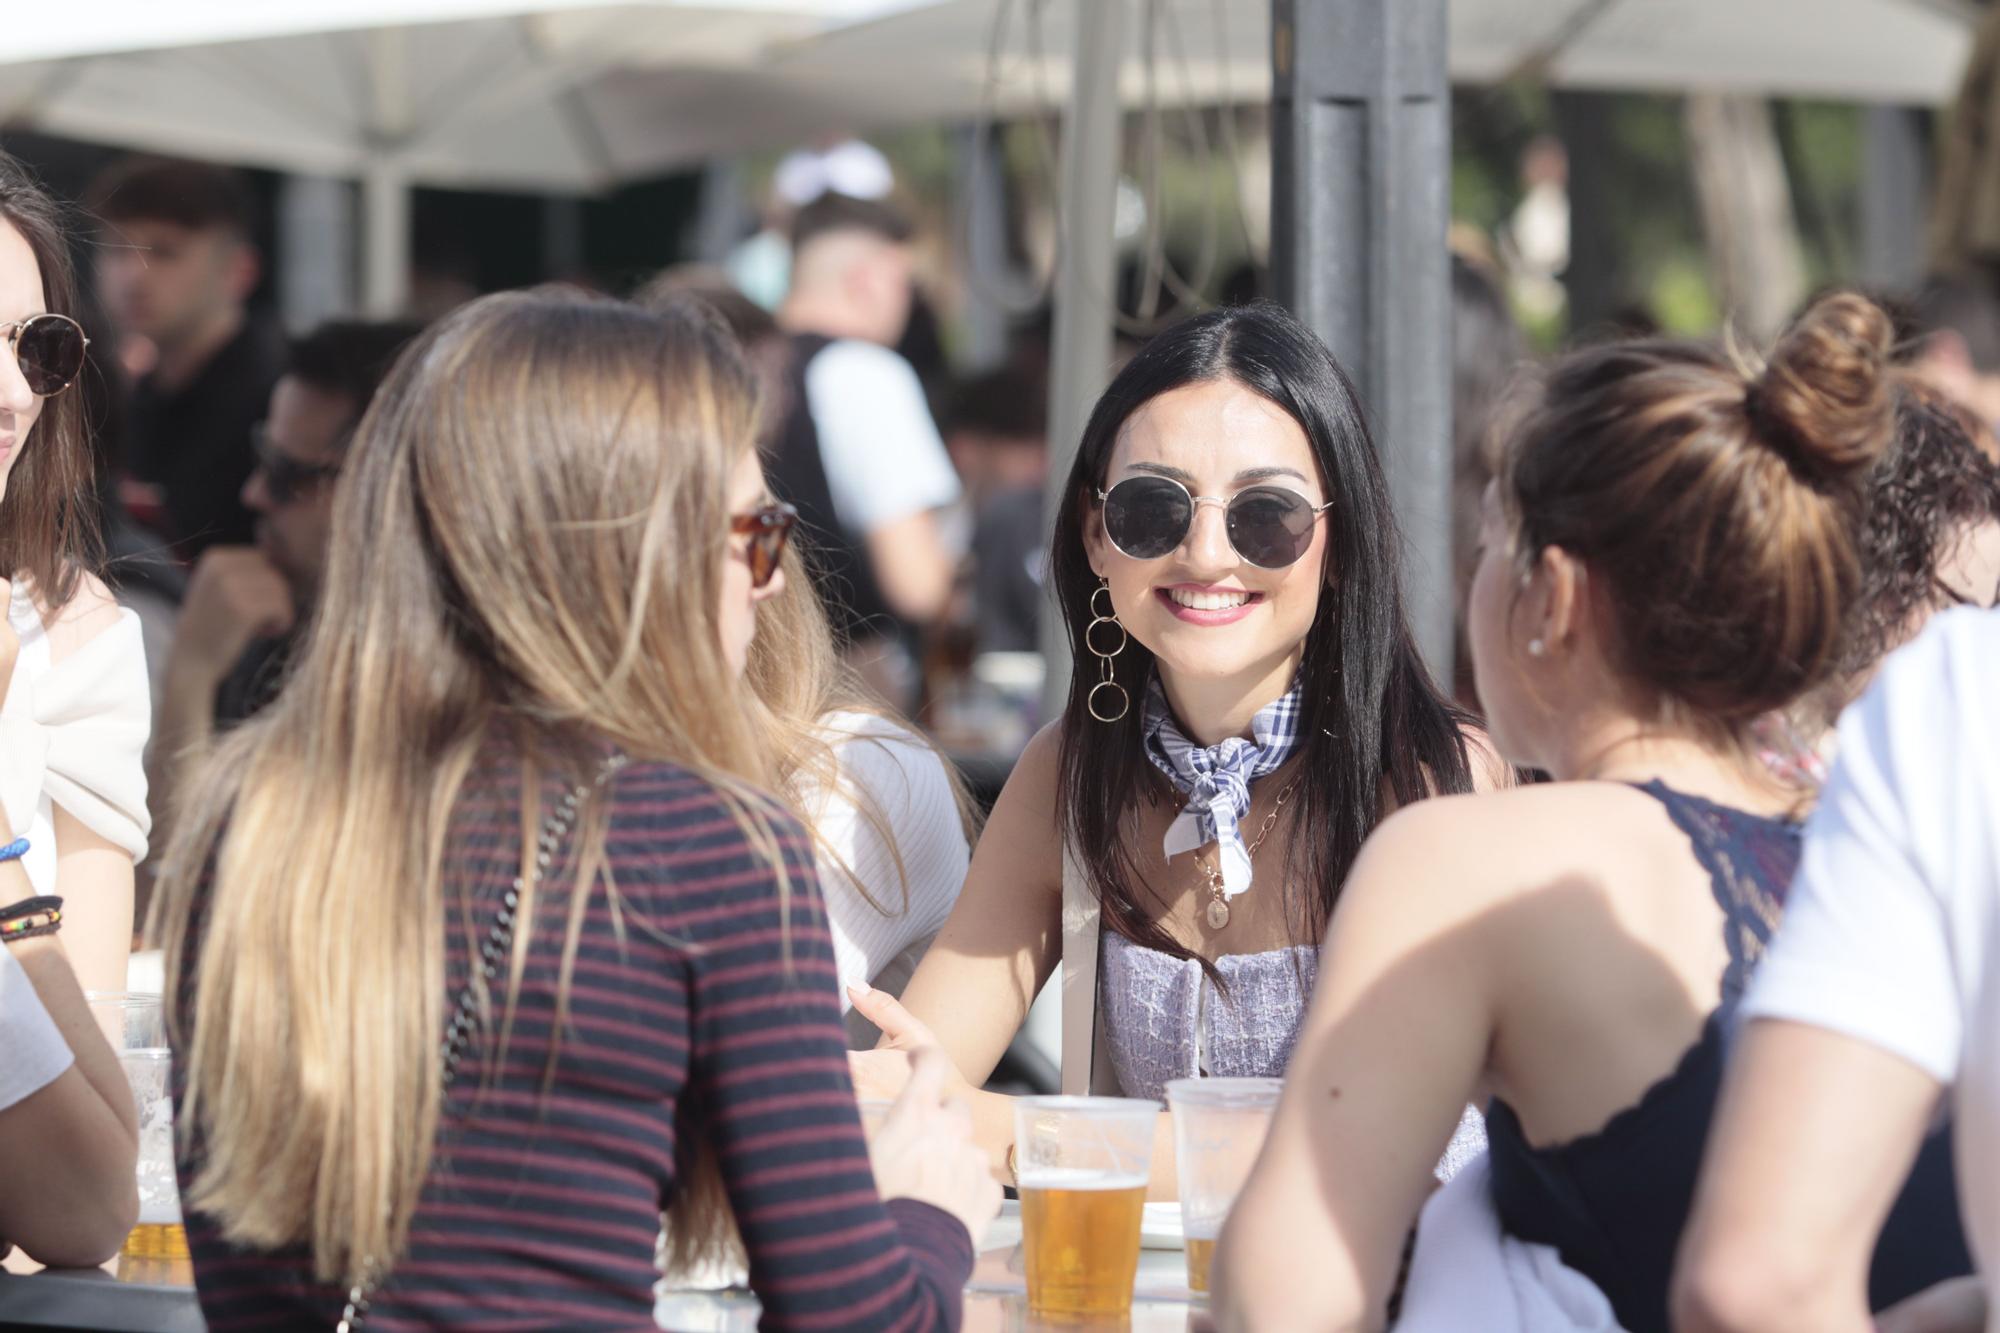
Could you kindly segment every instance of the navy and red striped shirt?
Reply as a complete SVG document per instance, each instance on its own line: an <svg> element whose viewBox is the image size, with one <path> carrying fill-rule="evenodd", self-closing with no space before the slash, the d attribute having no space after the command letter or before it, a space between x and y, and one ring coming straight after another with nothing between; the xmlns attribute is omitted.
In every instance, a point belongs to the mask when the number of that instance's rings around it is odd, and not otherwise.
<svg viewBox="0 0 2000 1333"><path fill-rule="evenodd" d="M654 1328L655 1238L700 1134L715 1148L768 1329L956 1329L974 1252L963 1224L928 1204L878 1199L848 1072L832 949L805 829L773 813L793 892L781 911L778 879L709 784L676 765L632 764L611 780L607 853L618 905L596 890L583 924L553 1081L545 1085L577 839L572 833L538 896L526 971L501 1066L491 1070L495 1039L476 1033L453 1085L408 1250L375 1293L369 1328ZM518 768L491 761L477 767L454 814L445 877L448 1005L454 1002L518 865L522 827ZM305 1248L252 1254L223 1242L215 1219L190 1212L186 1222L200 1301L212 1330L330 1325L345 1294L312 1280ZM202 1149L194 1143L178 1163L184 1190ZM551 781L541 809L561 794Z"/></svg>

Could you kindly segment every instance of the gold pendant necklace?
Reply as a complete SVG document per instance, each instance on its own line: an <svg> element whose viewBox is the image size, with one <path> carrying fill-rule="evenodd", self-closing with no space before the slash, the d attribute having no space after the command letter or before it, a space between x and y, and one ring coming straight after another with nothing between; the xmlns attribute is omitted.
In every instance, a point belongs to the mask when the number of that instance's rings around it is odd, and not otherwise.
<svg viewBox="0 0 2000 1333"><path fill-rule="evenodd" d="M1231 914L1224 881L1218 865L1202 859L1197 849L1197 863L1206 877L1211 899L1204 910L1204 918L1210 930L1219 932L1228 926ZM1245 858L1254 862L1254 857L1270 833L1297 786L1300 777L1295 778L1281 790L1272 809L1265 818L1255 839L1247 846ZM1221 847L1216 843L1216 861L1220 861Z"/></svg>

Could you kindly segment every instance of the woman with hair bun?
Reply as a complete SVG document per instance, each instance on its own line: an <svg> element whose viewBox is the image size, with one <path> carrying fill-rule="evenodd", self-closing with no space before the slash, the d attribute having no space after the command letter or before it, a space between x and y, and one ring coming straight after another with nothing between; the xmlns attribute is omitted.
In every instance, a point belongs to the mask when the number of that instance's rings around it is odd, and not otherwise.
<svg viewBox="0 0 2000 1333"><path fill-rule="evenodd" d="M1759 367L1691 342L1641 341L1581 350L1557 363L1506 441L1500 473L1485 498L1481 556L1468 614L1479 691L1504 758L1554 775L1554 784L1416 802L1384 822L1354 862L1320 956L1320 978L1266 1147L1223 1236L1213 1276L1221 1327L1381 1328L1408 1233L1432 1185L1430 1169L1468 1098L1488 1098L1489 1163L1446 1188L1495 1212L1501 1236L1548 1246L1599 1289L1623 1330L1665 1333L1669 1275L1715 1103L1732 1015L1777 921L1800 847L1796 798L1757 760L1750 725L1833 678L1862 573L1856 547L1865 478L1895 432L1887 317L1863 298L1838 295L1815 305ZM1875 1309L1968 1266L1944 1149L1928 1146L1876 1252L1869 1292ZM1425 1296L1422 1236L1409 1298Z"/></svg>

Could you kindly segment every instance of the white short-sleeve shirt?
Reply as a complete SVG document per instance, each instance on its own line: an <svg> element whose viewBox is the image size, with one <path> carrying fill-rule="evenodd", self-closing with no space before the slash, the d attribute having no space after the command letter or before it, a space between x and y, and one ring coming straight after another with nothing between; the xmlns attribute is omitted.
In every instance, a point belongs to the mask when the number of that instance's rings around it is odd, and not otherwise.
<svg viewBox="0 0 2000 1333"><path fill-rule="evenodd" d="M1745 1016L1791 1020L1832 1030L1898 1055L1952 1089L1960 1195L1974 1257L1991 1290L2000 1279L2000 613L1964 610L1942 615L1913 643L1890 658L1876 682L1839 724L1839 758L1807 830L1803 858L1782 926L1746 1001ZM1992 1331L2000 1333L2000 1299L1996 1299Z"/></svg>
<svg viewBox="0 0 2000 1333"><path fill-rule="evenodd" d="M847 787L830 793L815 786L801 794L820 845L816 867L827 909L843 1010L851 1007L845 988L863 982L898 995L954 906L967 874L970 849L944 760L937 751L887 717L844 711L824 719ZM851 793L867 793L884 819L889 837L862 813ZM850 1038L858 1044L873 1045L872 1028L850 1014ZM903 880L896 874L900 854Z"/></svg>
<svg viewBox="0 0 2000 1333"><path fill-rule="evenodd" d="M835 513L846 531L860 537L897 520L954 503L960 495L960 485L933 420L919 378L906 360L888 347L846 338L826 345L808 364L804 375L806 396Z"/></svg>

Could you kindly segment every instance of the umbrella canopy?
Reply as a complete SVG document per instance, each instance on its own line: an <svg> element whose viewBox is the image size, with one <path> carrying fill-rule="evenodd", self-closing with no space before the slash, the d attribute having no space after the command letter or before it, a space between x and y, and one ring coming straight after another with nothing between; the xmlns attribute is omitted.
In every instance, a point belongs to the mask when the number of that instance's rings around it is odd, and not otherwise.
<svg viewBox="0 0 2000 1333"><path fill-rule="evenodd" d="M547 0L525 14L501 0L288 0L288 4L159 5L148 0L96 0L78 22L75 7L37 7L67 18L0 27L0 122L80 139L312 174L361 175L384 169L422 183L559 191L598 189L747 142L742 125L761 126L776 140L813 133L826 122L787 119L741 114L762 104L760 68L778 51L845 24L880 15L923 0L662 0L619 6ZM683 85L670 118L647 89L658 82Z"/></svg>
<svg viewBox="0 0 2000 1333"><path fill-rule="evenodd" d="M800 142L826 131L1059 108L1067 99L1075 0L654 0L610 6L578 0L224 0L84 0L68 5L21 6L0 29L0 122L72 137L296 171L357 176L386 166L425 183L586 191L728 153ZM1452 0L1452 76L1475 84L1529 71L1563 87L1716 90L1929 104L1949 99L1967 59L1976 7L1968 0ZM1269 97L1269 7L1265 0L1133 0L1120 88L1127 101L1255 101Z"/></svg>

